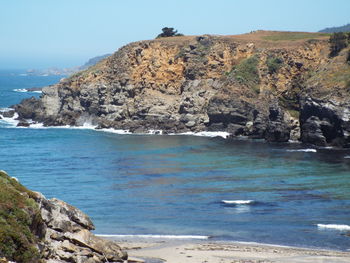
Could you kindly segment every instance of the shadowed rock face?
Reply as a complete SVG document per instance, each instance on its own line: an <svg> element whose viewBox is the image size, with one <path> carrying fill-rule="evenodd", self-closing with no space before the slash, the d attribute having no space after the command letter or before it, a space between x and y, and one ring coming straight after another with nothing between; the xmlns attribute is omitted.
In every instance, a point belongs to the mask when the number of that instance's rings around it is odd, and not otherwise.
<svg viewBox="0 0 350 263"><path fill-rule="evenodd" d="M0 211L0 218L2 223L0 229L0 258L4 257L4 263L8 260L27 263L34 263L43 262L58 263L73 262L77 263L84 262L90 263L105 262L122 262L127 259L127 254L114 242L102 239L94 235L89 231L95 228L89 217L78 209L58 199L47 199L40 193L30 191L16 181L18 180L9 177L4 171L0 171L0 182L1 186L0 191L1 200Z"/></svg>
<svg viewBox="0 0 350 263"><path fill-rule="evenodd" d="M343 101L350 96L345 79L350 70L343 53L333 59L328 58L329 49L328 38L317 35L309 34L309 38L295 38L299 33L288 33L259 31L254 33L237 36L221 36L177 37L132 43L123 47L111 56L102 62L53 86L44 88L42 97L38 100L31 98L14 107L21 118L43 122L46 126L65 125L82 125L87 122L102 128L128 129L137 132L144 132L151 129L161 129L166 133L194 131L228 131L234 136L244 135L254 138L263 138L272 142L284 142L290 139L300 139L304 142L320 145L334 144L347 147L347 123L345 115L348 107ZM311 106L302 99L307 97L311 101L323 101L321 106ZM335 106L326 113L324 105L332 101Z"/></svg>
<svg viewBox="0 0 350 263"><path fill-rule="evenodd" d="M316 100L309 98L304 98L301 102L302 105L300 118L301 122L301 139L303 142L310 143L321 146L325 146L329 144L339 146L350 147L350 107L349 103L339 103L333 100Z"/></svg>

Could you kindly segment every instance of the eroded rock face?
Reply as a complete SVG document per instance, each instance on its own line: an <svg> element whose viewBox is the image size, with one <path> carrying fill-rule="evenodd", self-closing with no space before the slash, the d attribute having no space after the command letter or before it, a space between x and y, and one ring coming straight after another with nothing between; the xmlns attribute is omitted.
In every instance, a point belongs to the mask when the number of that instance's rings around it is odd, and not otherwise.
<svg viewBox="0 0 350 263"><path fill-rule="evenodd" d="M46 199L41 193L35 193L34 197L39 206L44 224L38 230L43 237L39 246L44 260L49 263L70 262L80 263L114 262L122 262L127 259L127 254L115 243L95 236L89 231L95 228L89 217L78 209L58 199Z"/></svg>
<svg viewBox="0 0 350 263"><path fill-rule="evenodd" d="M44 88L41 99L28 99L14 107L22 120L29 118L48 126L63 125L79 126L87 123L103 128L127 129L133 132L146 132L150 130L161 130L165 133L208 131L226 131L235 136L242 135L274 142L284 142L291 138L318 145L336 144L347 147L348 122L347 117L348 105L339 102L339 98L349 96L349 92L344 83L325 77L326 72L339 71L339 64L343 63L342 69L346 75L349 67L345 62L345 53L332 60L327 57L329 48L327 39L292 41L266 41L263 37L271 33L258 32L263 38L250 34L234 37L204 36L171 38L137 42L124 46L108 58L97 65L62 81L55 85ZM327 97L320 105L316 106L300 99L306 95L316 98ZM332 92L335 86L338 92ZM326 104L332 104L331 110Z"/></svg>

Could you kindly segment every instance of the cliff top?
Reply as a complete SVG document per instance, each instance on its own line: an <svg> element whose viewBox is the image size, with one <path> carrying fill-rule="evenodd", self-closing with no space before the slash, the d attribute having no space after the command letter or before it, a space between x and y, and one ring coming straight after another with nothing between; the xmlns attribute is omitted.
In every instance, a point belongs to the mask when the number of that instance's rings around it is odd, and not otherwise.
<svg viewBox="0 0 350 263"><path fill-rule="evenodd" d="M207 35L214 39L219 40L230 42L247 43L252 42L261 48L293 48L300 46L300 44L311 40L323 40L328 41L329 35L331 34L316 32L318 33L305 32L279 31L258 30L243 34L235 35ZM147 42L158 42L178 45L182 43L185 44L192 41L196 40L196 38L200 36L195 35L193 36L181 36L160 38L152 40L147 40Z"/></svg>

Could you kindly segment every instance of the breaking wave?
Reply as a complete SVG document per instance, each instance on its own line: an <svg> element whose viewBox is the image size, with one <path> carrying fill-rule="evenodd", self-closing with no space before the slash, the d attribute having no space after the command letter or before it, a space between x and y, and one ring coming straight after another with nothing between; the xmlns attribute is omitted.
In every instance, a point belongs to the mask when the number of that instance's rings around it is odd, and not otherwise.
<svg viewBox="0 0 350 263"><path fill-rule="evenodd" d="M350 231L350 227L349 225L341 224L317 224L317 227L320 229L330 229L342 231Z"/></svg>

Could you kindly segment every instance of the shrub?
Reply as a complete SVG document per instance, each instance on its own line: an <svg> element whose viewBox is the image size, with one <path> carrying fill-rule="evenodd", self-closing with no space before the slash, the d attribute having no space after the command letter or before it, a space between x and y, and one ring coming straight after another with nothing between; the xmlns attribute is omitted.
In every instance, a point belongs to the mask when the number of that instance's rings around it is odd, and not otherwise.
<svg viewBox="0 0 350 263"><path fill-rule="evenodd" d="M338 55L341 50L347 47L348 43L348 35L342 32L336 32L331 35L329 40L330 46L330 52L329 56L332 57L334 57Z"/></svg>
<svg viewBox="0 0 350 263"><path fill-rule="evenodd" d="M30 199L31 192L17 182L6 174L0 171L0 257L5 257L9 260L13 260L17 262L30 263L35 263L40 262L40 254L36 247L38 239L34 234L31 229L32 224L36 223L34 221L40 218L33 216L40 213L37 205Z"/></svg>
<svg viewBox="0 0 350 263"><path fill-rule="evenodd" d="M278 71L282 65L283 64L283 60L281 58L277 57L268 57L266 61L267 66L268 68L268 72L271 74L278 72Z"/></svg>
<svg viewBox="0 0 350 263"><path fill-rule="evenodd" d="M249 87L253 89L257 92L258 92L258 88L257 87L260 82L258 67L259 60L258 60L257 56L252 56L242 61L234 68L232 72L234 77L236 81Z"/></svg>
<svg viewBox="0 0 350 263"><path fill-rule="evenodd" d="M349 65L350 63L350 51L349 49L347 56L347 60L346 60Z"/></svg>
<svg viewBox="0 0 350 263"><path fill-rule="evenodd" d="M157 38L168 37L179 36L183 36L183 34L176 32L178 31L173 29L175 28L171 28L166 27L162 28L162 33L157 36Z"/></svg>

